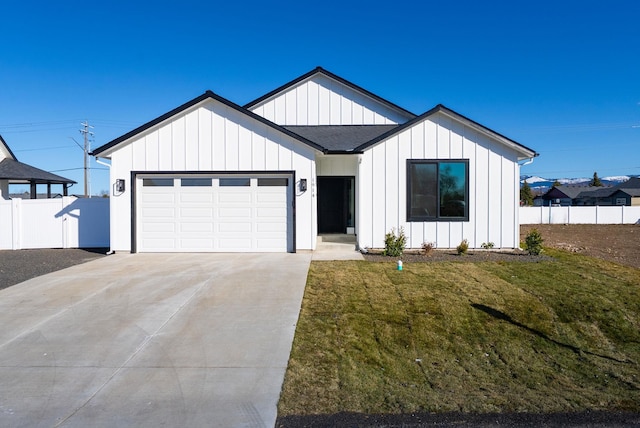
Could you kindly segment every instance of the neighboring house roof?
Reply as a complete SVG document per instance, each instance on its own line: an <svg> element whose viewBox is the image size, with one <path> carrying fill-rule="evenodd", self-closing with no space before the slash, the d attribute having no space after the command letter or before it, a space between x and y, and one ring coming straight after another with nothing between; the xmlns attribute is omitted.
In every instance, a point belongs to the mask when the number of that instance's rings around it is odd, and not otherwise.
<svg viewBox="0 0 640 428"><path fill-rule="evenodd" d="M640 177L633 177L628 180L628 181L621 183L616 186L616 188L625 189L640 189Z"/></svg>
<svg viewBox="0 0 640 428"><path fill-rule="evenodd" d="M307 73L254 100L242 106L247 109L251 109L257 105L262 103L298 84L318 74L323 75L328 78L336 81L382 104L408 119L415 118L415 114L365 89L318 66L314 69Z"/></svg>
<svg viewBox="0 0 640 428"><path fill-rule="evenodd" d="M624 189L619 189L615 191L612 195L612 196L616 194L617 193L624 193L632 197L640 197L640 188L622 188Z"/></svg>
<svg viewBox="0 0 640 428"><path fill-rule="evenodd" d="M360 146L369 141L398 127L398 125L311 125L307 126L282 126L285 128L309 140L313 141L331 153L345 152L349 153L353 152L355 148Z"/></svg>
<svg viewBox="0 0 640 428"><path fill-rule="evenodd" d="M577 197L580 193L585 191L586 188L582 186L572 186L562 185L560 186L555 186L550 189L543 195L543 199L568 198L573 199Z"/></svg>
<svg viewBox="0 0 640 428"><path fill-rule="evenodd" d="M34 182L40 184L50 183L53 184L74 184L76 182L31 166L10 158L6 158L0 162L0 179L11 180L22 182Z"/></svg>

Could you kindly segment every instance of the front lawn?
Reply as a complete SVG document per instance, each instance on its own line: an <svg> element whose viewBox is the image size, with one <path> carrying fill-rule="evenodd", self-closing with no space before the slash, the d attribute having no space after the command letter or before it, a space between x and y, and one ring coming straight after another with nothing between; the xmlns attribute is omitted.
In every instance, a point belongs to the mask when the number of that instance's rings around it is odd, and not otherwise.
<svg viewBox="0 0 640 428"><path fill-rule="evenodd" d="M331 414L341 412L378 413L443 412L575 412L585 410L640 410L640 271L585 256L547 250L554 259L533 263L509 262L455 263L406 263L403 271L397 271L395 262L381 263L354 261L312 262L291 356L279 405L279 415Z"/></svg>

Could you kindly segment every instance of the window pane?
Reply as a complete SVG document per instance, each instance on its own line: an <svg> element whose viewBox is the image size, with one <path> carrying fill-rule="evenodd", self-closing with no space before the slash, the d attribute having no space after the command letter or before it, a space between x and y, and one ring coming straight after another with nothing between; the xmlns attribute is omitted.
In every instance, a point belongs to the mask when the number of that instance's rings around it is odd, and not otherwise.
<svg viewBox="0 0 640 428"><path fill-rule="evenodd" d="M184 187L211 187L212 185L212 179L210 178L182 178L181 181L181 186Z"/></svg>
<svg viewBox="0 0 640 428"><path fill-rule="evenodd" d="M288 179L286 178L258 178L257 183L258 186L284 186L288 186Z"/></svg>
<svg viewBox="0 0 640 428"><path fill-rule="evenodd" d="M441 162L439 169L440 210L439 217L466 217L466 163L460 162Z"/></svg>
<svg viewBox="0 0 640 428"><path fill-rule="evenodd" d="M410 218L416 218L435 217L437 214L437 163L412 163L410 167L411 193L410 198Z"/></svg>
<svg viewBox="0 0 640 428"><path fill-rule="evenodd" d="M250 186L250 178L220 178L219 180L219 184L221 187L232 186Z"/></svg>
<svg viewBox="0 0 640 428"><path fill-rule="evenodd" d="M143 186L148 187L172 187L174 184L174 179L172 178L143 178Z"/></svg>

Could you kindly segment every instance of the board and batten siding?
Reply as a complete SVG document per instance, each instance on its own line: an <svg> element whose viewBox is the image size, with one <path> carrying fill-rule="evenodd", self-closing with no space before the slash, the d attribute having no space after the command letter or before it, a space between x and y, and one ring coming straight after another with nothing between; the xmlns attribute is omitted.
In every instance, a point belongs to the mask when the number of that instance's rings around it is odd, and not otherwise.
<svg viewBox="0 0 640 428"><path fill-rule="evenodd" d="M397 124L406 122L407 117L402 116L392 109L341 83L322 75L316 75L293 86L273 97L251 108L252 112L280 125L368 125Z"/></svg>
<svg viewBox="0 0 640 428"><path fill-rule="evenodd" d="M310 180L316 175L313 149L215 100L209 100L191 108L136 136L128 143L121 146L110 155L112 161L111 184L117 179L126 179L127 189L124 194L111 196L111 249L115 251L131 251L131 187L136 183L130 183L131 171L174 171L179 175L180 171L228 172L239 171L296 171L296 181L305 178ZM296 249L314 249L316 232L316 201L310 192L299 193L296 189Z"/></svg>
<svg viewBox="0 0 640 428"><path fill-rule="evenodd" d="M435 114L364 151L358 166L358 243L361 248L384 248L384 235L393 228L403 227L407 238L407 248L420 248L423 242L434 242L437 248L455 248L463 239L467 239L471 248L480 248L482 243L493 242L496 248L515 248L519 247L518 210L519 193L518 188L519 166L517 162L517 153L512 149L442 114ZM407 159L467 159L469 163L469 221L407 222Z"/></svg>

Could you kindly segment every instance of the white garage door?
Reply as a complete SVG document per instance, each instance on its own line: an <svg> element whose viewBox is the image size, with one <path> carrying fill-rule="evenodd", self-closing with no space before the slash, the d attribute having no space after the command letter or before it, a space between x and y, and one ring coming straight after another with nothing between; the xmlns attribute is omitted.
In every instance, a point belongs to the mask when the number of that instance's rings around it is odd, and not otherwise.
<svg viewBox="0 0 640 428"><path fill-rule="evenodd" d="M139 176L137 180L137 251L144 252L280 252L293 251L292 226L292 204L290 187L292 183L290 176L183 176L179 177L157 176Z"/></svg>

